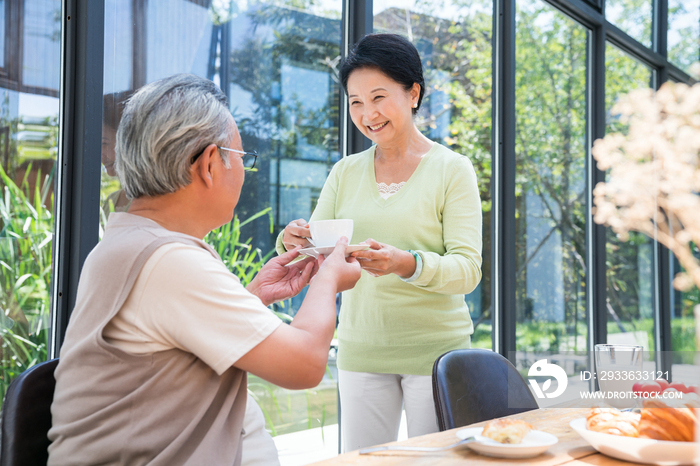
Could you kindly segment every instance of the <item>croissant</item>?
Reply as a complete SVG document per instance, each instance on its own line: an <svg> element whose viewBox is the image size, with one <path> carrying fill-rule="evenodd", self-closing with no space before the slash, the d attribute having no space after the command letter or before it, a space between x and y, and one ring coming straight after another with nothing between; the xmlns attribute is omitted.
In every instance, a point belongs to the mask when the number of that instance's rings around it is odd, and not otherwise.
<svg viewBox="0 0 700 466"><path fill-rule="evenodd" d="M696 410L690 407L685 406L681 407L670 407L666 404L658 400L647 400L644 404L639 425L639 436L643 438L671 441L694 441L695 431L695 424L698 419Z"/></svg>
<svg viewBox="0 0 700 466"><path fill-rule="evenodd" d="M594 408L587 414L587 429L592 431L622 436L633 437L637 437L639 434L638 426L640 418L640 414L632 412L622 412L616 409L608 408Z"/></svg>

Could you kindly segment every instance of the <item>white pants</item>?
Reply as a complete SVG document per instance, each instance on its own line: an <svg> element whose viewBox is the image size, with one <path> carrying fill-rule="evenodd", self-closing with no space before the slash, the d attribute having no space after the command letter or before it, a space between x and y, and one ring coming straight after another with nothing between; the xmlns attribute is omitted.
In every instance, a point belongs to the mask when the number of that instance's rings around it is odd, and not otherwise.
<svg viewBox="0 0 700 466"><path fill-rule="evenodd" d="M254 399L248 393L246 404L246 409L243 426L244 433L242 437L242 466L279 466L278 452L275 444L271 436L265 429L265 420L261 409Z"/></svg>
<svg viewBox="0 0 700 466"><path fill-rule="evenodd" d="M346 452L397 440L403 403L406 413L408 436L413 437L439 431L434 406L431 376L355 372L338 370L338 378L341 407L341 425L343 452Z"/></svg>

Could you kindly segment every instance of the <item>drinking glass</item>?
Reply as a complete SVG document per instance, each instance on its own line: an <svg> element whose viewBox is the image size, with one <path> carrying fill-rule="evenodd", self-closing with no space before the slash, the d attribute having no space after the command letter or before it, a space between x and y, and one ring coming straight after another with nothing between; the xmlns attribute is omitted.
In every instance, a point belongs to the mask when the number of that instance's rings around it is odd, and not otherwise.
<svg viewBox="0 0 700 466"><path fill-rule="evenodd" d="M596 378L602 392L607 394L605 401L610 405L617 408L627 408L634 407L636 403L632 391L634 383L640 379L636 376L642 372L643 358L643 347L639 345L597 344L595 350Z"/></svg>

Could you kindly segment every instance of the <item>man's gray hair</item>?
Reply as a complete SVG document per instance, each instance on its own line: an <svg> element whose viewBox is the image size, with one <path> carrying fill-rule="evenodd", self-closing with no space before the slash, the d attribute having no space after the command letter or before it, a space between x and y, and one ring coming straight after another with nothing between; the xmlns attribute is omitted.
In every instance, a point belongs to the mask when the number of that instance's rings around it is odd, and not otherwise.
<svg viewBox="0 0 700 466"><path fill-rule="evenodd" d="M174 192L190 183L191 159L212 143L218 146L226 145L231 137L231 117L226 96L213 82L190 74L177 74L146 85L133 95L126 104L117 134L116 148L116 168L122 185L128 198L132 199L144 196L157 196ZM229 165L225 151L220 151L224 164Z"/></svg>

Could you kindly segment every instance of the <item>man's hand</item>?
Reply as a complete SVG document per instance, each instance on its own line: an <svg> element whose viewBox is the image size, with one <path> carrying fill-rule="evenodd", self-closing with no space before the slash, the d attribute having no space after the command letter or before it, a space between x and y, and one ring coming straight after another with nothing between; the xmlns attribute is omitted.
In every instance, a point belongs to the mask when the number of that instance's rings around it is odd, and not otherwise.
<svg viewBox="0 0 700 466"><path fill-rule="evenodd" d="M345 251L349 241L347 237L341 237L341 239L337 242L333 252L325 257L319 256L320 271L319 278L322 274L332 276L335 283L337 292L345 291L354 287L361 275L361 267L357 260L353 257L345 257Z"/></svg>
<svg viewBox="0 0 700 466"><path fill-rule="evenodd" d="M287 265L299 256L299 246L294 249L273 259L266 263L247 287L248 291L260 298L264 305L268 305L297 295L308 283L318 270L319 265L314 258L308 257L291 265Z"/></svg>

